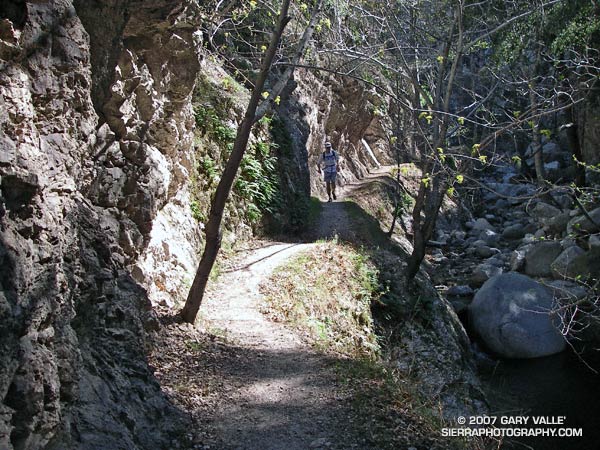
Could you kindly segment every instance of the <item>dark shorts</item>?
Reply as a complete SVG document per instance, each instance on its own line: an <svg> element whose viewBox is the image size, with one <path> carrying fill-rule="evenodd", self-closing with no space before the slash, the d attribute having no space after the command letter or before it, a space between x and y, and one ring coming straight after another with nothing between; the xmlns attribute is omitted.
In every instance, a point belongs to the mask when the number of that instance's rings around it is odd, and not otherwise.
<svg viewBox="0 0 600 450"><path fill-rule="evenodd" d="M337 174L336 172L324 172L324 181L327 182L331 182L335 183Z"/></svg>

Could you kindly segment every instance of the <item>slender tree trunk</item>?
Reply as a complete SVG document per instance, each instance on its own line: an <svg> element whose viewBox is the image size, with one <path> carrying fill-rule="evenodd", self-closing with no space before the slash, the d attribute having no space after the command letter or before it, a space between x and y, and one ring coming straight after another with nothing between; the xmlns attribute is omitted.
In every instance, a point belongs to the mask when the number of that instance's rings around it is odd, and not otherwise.
<svg viewBox="0 0 600 450"><path fill-rule="evenodd" d="M400 181L401 156L400 152L401 138L401 106L398 101L396 104L396 109L394 117L394 132L396 140L395 139L394 145L396 160L396 167L397 171L396 176L396 182L395 190L396 194L394 200L394 208L391 226L387 234L391 238L393 235L399 211L400 201L399 202L400 194L400 187L401 179ZM399 77L397 74L395 81L395 87L396 93L400 91Z"/></svg>
<svg viewBox="0 0 600 450"><path fill-rule="evenodd" d="M433 185L429 187L421 186L417 198L413 212L413 251L409 257L407 264L406 275L406 280L409 284L416 275L425 256L427 243L432 237L445 193L446 187L446 183L439 177L433 179Z"/></svg>
<svg viewBox="0 0 600 450"><path fill-rule="evenodd" d="M532 138L534 165L538 184L543 184L546 176L544 167L542 145L540 131L540 120L538 116L538 102L536 98L536 82L534 77L537 77L540 70L541 58L541 48L539 42L537 45L536 55L532 70L533 75L529 84L529 90L530 110L533 118L532 133Z"/></svg>
<svg viewBox="0 0 600 450"><path fill-rule="evenodd" d="M180 314L183 320L190 323L194 322L202 300L208 279L221 245L221 224L225 206L238 169L246 149L252 127L256 119L255 115L268 74L284 29L289 21L288 12L290 0L284 0L281 7L277 27L273 34L258 77L255 84L244 118L238 129L232 152L224 170L223 174L215 192L208 221L206 225L206 240L205 247L200 263L183 309Z"/></svg>
<svg viewBox="0 0 600 450"><path fill-rule="evenodd" d="M413 212L413 251L409 258L406 271L406 280L407 284L411 283L417 273L426 253L427 242L431 239L443 200L447 184L444 172L441 167L437 174L437 165L442 163L430 161L423 170L423 175L431 178L429 186L421 183ZM462 54L463 44L462 3L459 2L458 8L455 12L455 19L449 31L448 39L443 52L443 62L449 57L455 25L458 27L458 39L454 58L444 85L443 83L445 72L441 65L438 75L434 105L445 114L434 116L433 151L439 147L444 147L448 128L448 116L454 81Z"/></svg>
<svg viewBox="0 0 600 450"><path fill-rule="evenodd" d="M237 131L236 137L232 151L214 195L208 220L205 230L206 243L203 254L185 304L180 314L183 320L190 323L194 322L201 304L209 276L220 249L222 236L221 225L225 205L248 143L253 124L266 113L269 107L269 102L265 101L259 106L260 99L276 52L284 30L290 19L288 12L291 0L284 0L281 6L277 27L273 34L258 77L255 84L244 118ZM318 0L312 11L310 21L301 38L290 68L288 68L271 89L271 102L280 94L292 75L294 68L301 59L314 31L318 14L323 4L323 0Z"/></svg>
<svg viewBox="0 0 600 450"><path fill-rule="evenodd" d="M534 164L537 182L541 184L545 179L545 170L543 160L541 137L539 130L539 120L537 117L537 106L534 89L532 86L529 91L531 113L535 118L533 119L534 123L532 129L532 140Z"/></svg>
<svg viewBox="0 0 600 450"><path fill-rule="evenodd" d="M425 207L425 203L427 199L427 191L429 188L421 181L412 214L413 247L413 251L408 259L406 273L406 279L409 284L418 272L421 263L425 255L426 244L426 240L423 234L423 221L422 214Z"/></svg>
<svg viewBox="0 0 600 450"><path fill-rule="evenodd" d="M586 185L585 168L582 164L578 163L583 161L583 157L580 139L578 122L577 120L575 107L571 105L570 109L571 121L572 125L566 129L566 133L571 151L576 160L574 161L575 167L575 183L578 187L582 187Z"/></svg>

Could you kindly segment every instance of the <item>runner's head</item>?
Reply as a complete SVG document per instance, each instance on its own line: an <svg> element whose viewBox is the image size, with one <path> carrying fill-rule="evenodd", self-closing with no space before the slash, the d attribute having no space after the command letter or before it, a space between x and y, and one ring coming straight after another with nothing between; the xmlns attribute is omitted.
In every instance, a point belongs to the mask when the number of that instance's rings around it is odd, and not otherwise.
<svg viewBox="0 0 600 450"><path fill-rule="evenodd" d="M332 147L331 143L327 141L328 142L325 142L324 146L327 152L331 151Z"/></svg>

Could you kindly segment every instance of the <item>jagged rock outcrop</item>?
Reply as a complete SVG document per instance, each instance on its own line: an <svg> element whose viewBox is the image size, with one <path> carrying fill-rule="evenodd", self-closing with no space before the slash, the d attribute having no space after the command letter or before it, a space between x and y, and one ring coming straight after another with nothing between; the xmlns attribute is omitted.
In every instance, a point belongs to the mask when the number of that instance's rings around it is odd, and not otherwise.
<svg viewBox="0 0 600 450"><path fill-rule="evenodd" d="M387 118L379 111L387 108L381 97L374 92L367 90L354 79L329 75L317 75L305 69L298 69L295 74L291 98L282 107L284 122L295 154L307 156L308 166L301 169L308 170L307 178L310 186L310 192L317 195L324 195L324 184L316 169L316 163L319 156L324 150L324 142L329 138L341 159L338 183L343 184L351 182L363 177L373 168L394 162L389 146L384 123Z"/></svg>
<svg viewBox="0 0 600 450"><path fill-rule="evenodd" d="M157 252L164 261L175 261L172 249L163 246L171 236L157 222L175 220L193 243L198 238L195 221L187 220L186 185L191 163L188 150L191 144L190 99L199 65L193 1L84 1L52 0L45 2L12 2L0 12L0 115L1 132L0 275L0 447L8 449L118 448L141 449L173 448L172 437L184 432L186 421L165 399L144 358L144 330L156 325L146 290L160 266L142 262Z"/></svg>

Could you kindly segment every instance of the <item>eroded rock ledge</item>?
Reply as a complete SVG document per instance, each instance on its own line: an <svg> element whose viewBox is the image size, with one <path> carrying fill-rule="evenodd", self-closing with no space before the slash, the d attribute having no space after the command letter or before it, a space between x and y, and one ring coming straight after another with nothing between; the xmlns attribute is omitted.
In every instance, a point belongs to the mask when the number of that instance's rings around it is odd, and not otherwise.
<svg viewBox="0 0 600 450"><path fill-rule="evenodd" d="M171 438L184 429L186 420L166 401L144 358L144 330L155 324L144 283L153 275L141 272L134 280L129 269L148 252L153 222L168 205L184 205L190 165L187 149L191 145L190 98L199 65L195 42L194 2L90 1L53 0L46 2L12 2L0 17L0 119L1 127L0 280L0 390L0 447L8 449L75 448L172 448ZM192 241L199 239L195 223L190 219L187 233Z"/></svg>

